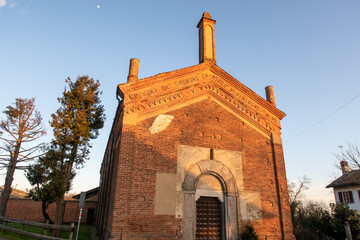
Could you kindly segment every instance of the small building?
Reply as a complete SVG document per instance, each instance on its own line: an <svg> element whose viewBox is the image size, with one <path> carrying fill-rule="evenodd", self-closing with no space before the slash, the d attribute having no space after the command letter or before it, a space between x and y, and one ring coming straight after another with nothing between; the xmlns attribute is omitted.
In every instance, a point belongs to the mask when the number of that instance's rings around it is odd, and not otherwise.
<svg viewBox="0 0 360 240"><path fill-rule="evenodd" d="M97 187L86 191L85 198L85 205L88 205L86 204L97 202L98 200L99 187ZM87 209L86 220L86 224L91 225L95 224L94 223L95 211L96 210L95 207L88 207ZM72 196L73 199L79 201L80 199L80 194L79 194Z"/></svg>
<svg viewBox="0 0 360 240"><path fill-rule="evenodd" d="M286 115L276 107L273 86L265 87L266 99L258 95L217 65L215 54L215 22L209 13L204 13L197 26L199 33L199 64L141 79L138 78L139 59L131 59L127 83L117 85L117 94L119 103L106 149L100 172L100 184L96 218L96 227L101 239L182 239L186 240L203 239L233 240L240 239L241 230L248 224L252 224L262 239L283 240L291 240L296 239L293 234L284 161L280 122Z"/></svg>
<svg viewBox="0 0 360 240"><path fill-rule="evenodd" d="M328 188L333 188L336 203L344 203L348 205L350 209L357 210L360 214L360 170L350 170L346 161L341 161L342 175L338 178L325 187Z"/></svg>
<svg viewBox="0 0 360 240"><path fill-rule="evenodd" d="M86 190L86 194L85 201L97 201L98 199L99 187L97 187L92 189L91 189L87 191ZM72 198L75 200L79 200L80 198L80 194L77 194L72 196Z"/></svg>

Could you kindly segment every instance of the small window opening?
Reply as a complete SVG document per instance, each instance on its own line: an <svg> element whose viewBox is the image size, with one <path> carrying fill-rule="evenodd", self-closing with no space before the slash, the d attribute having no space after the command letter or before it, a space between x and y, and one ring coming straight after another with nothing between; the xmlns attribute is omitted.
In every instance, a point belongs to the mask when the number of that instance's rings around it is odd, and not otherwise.
<svg viewBox="0 0 360 240"><path fill-rule="evenodd" d="M338 192L339 200L340 203L352 203L354 202L353 199L352 191L348 191L344 192Z"/></svg>

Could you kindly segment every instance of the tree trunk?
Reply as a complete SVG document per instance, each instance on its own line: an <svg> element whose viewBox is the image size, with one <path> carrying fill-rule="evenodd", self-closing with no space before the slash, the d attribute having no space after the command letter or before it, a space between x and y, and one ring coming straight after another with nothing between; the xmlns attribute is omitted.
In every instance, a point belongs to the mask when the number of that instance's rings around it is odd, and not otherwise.
<svg viewBox="0 0 360 240"><path fill-rule="evenodd" d="M16 161L14 164L13 159L11 159L7 170L5 182L3 191L1 196L0 209L0 214L1 216L5 216L6 212L7 204L11 194L11 185L13 180L13 176L15 171L16 165Z"/></svg>
<svg viewBox="0 0 360 240"><path fill-rule="evenodd" d="M61 218L63 206L64 198L64 196L63 196L57 200L56 203L56 207L54 223L57 225L62 225L62 221L63 219ZM58 230L54 230L53 232L53 236L55 237L59 237L60 235L60 231Z"/></svg>
<svg viewBox="0 0 360 240"><path fill-rule="evenodd" d="M76 156L78 145L79 144L74 144L73 148L72 148L69 161L66 163L65 167L64 176L62 184L62 194L61 198L56 201L55 223L56 224L61 225L63 222L64 210L65 212L64 206L65 208L64 196L66 192L67 188L67 185L69 181L73 164ZM59 231L54 231L54 236L60 236L55 234L59 234Z"/></svg>
<svg viewBox="0 0 360 240"><path fill-rule="evenodd" d="M56 202L55 223L56 224L62 224L64 208L64 196L66 192L66 186L68 183L71 171L71 169L70 167L66 167L65 171L65 175L63 179L62 186L61 188L63 189L62 191L62 195ZM70 169L70 173L68 174L69 169Z"/></svg>
<svg viewBox="0 0 360 240"><path fill-rule="evenodd" d="M63 200L62 196L61 198L57 199L56 204L55 218L54 220L55 224L60 225L61 223L60 214L61 216L61 208Z"/></svg>
<svg viewBox="0 0 360 240"><path fill-rule="evenodd" d="M50 218L48 214L47 215L46 210L48 207L48 203L47 205L46 201L42 201L42 213L45 219L45 223L47 219L51 225L52 224L54 223Z"/></svg>
<svg viewBox="0 0 360 240"><path fill-rule="evenodd" d="M65 212L66 208L66 201L64 200L62 204L62 207L60 215L61 223L63 223L64 219Z"/></svg>
<svg viewBox="0 0 360 240"><path fill-rule="evenodd" d="M10 159L5 181L3 192L1 196L0 209L0 215L5 217L7 205L11 192L11 185L13 180L13 176L16 168L17 159L19 154L22 138L21 136L20 136L16 143L14 151Z"/></svg>

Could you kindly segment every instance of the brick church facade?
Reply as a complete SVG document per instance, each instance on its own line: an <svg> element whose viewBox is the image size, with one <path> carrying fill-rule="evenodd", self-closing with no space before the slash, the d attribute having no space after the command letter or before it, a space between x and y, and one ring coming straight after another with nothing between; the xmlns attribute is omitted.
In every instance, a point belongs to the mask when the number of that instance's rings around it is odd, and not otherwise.
<svg viewBox="0 0 360 240"><path fill-rule="evenodd" d="M262 239L295 239L292 228L282 143L280 120L285 117L284 113L276 107L273 89L271 86L266 87L266 100L261 97L216 65L214 28L215 22L208 13L204 13L197 26L199 30L199 64L194 66L160 74L142 79L138 79L139 60L131 59L127 83L118 85L117 95L122 99L119 103L105 153L101 169L99 198L96 216L96 228L102 239L225 239L238 239L244 226L251 223Z"/></svg>

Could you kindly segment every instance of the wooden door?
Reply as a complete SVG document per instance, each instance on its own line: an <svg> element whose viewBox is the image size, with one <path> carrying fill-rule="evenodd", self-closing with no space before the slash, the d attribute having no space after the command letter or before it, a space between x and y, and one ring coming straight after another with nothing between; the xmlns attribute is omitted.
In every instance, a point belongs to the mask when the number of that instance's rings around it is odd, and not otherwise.
<svg viewBox="0 0 360 240"><path fill-rule="evenodd" d="M196 203L196 240L221 240L221 230L222 226L221 221L221 211L220 202L218 198L212 197L200 197Z"/></svg>

